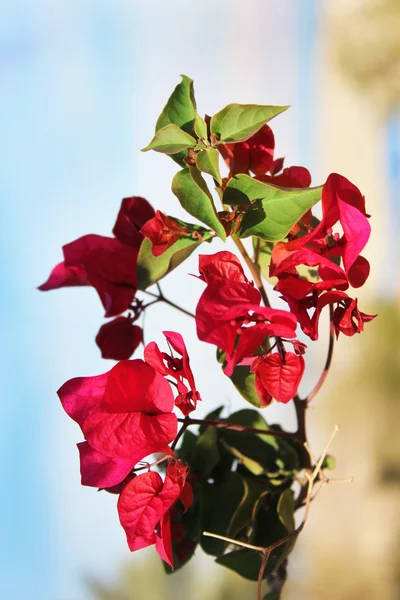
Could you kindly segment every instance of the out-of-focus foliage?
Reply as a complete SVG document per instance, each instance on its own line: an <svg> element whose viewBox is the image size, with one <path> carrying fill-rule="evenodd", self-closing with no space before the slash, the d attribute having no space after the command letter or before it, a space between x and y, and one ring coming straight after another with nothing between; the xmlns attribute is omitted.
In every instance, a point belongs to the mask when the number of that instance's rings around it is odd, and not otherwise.
<svg viewBox="0 0 400 600"><path fill-rule="evenodd" d="M105 583L89 578L88 583L93 600L179 600L183 599L192 600L240 600L247 598L254 598L256 593L256 584L244 580L232 572L226 570L216 573L214 568L211 576L206 564L194 566L189 564L184 570L179 571L172 577L166 577L160 561L151 558L145 561L138 561L134 564L123 567L113 583Z"/></svg>
<svg viewBox="0 0 400 600"><path fill-rule="evenodd" d="M365 91L371 94L384 111L400 105L400 0L370 0L361 2L356 10L350 12L336 24L333 37L339 62L343 72L352 83L356 83Z"/></svg>

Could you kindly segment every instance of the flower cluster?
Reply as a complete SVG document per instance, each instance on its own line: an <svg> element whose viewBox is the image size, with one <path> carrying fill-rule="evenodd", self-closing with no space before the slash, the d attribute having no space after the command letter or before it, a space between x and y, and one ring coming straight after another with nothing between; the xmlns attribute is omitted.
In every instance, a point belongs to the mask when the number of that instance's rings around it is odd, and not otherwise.
<svg viewBox="0 0 400 600"><path fill-rule="evenodd" d="M311 187L311 174L302 166L284 167L283 158L275 158L275 137L267 122L288 108L249 104L230 104L211 117L201 118L196 107L192 80L183 75L157 122L155 135L144 151L154 150L171 156L181 169L174 177L171 189L183 209L201 224L188 223L154 210L143 197L124 198L111 237L86 235L63 247L64 261L56 266L40 289L45 291L68 286L91 286L97 291L109 321L100 328L96 340L103 357L120 361L110 371L98 376L70 379L58 392L64 410L80 427L84 440L78 444L82 484L118 494L118 515L131 551L154 545L159 555L172 569L184 565L198 544L221 564L258 583L259 599L263 578L271 579L270 591L278 597L285 578L285 562L305 521L295 530L295 509L309 505L317 482L327 483L323 458L316 464L307 449L305 410L325 380L336 337L358 333L375 317L359 311L357 298L349 296L349 288L361 288L369 274L369 263L362 255L371 232L364 198L357 187L341 175L331 173L323 187ZM224 407L211 407L206 419L191 418L192 412L202 405L183 338L178 332L164 331L168 352L152 341L144 347L143 359L128 360L144 338L138 319L148 306L164 302L195 319L198 339L216 346L218 362L243 398L254 406L223 417ZM198 278L204 286L194 314L164 296L159 282L204 243L225 242L227 237L235 244L249 272L234 253L224 250L199 255ZM306 345L298 335L317 341L320 315L325 306L330 306L330 340L325 369L311 392L301 399L298 389L305 370ZM259 411L274 400L286 404L292 400L296 410L297 428L293 433L266 422ZM284 311L271 306L262 278L269 279L288 307ZM205 176L213 181L223 208L219 213ZM220 177L219 164L221 155L229 171L227 178ZM322 216L319 221L311 210L322 199ZM151 296L147 305L140 294ZM196 434L188 427L200 425ZM305 469L307 477L298 477Z"/></svg>
<svg viewBox="0 0 400 600"><path fill-rule="evenodd" d="M292 312L297 318L304 333L314 340L318 339L318 324L321 311L327 305L336 306L333 310L333 323L337 337L341 331L345 335L351 336L362 331L364 324L375 317L358 311L357 299L353 299L344 292L350 287L359 288L365 283L370 269L368 261L360 255L368 241L371 230L365 208L365 200L358 188L342 175L331 174L322 189L322 219L315 228L308 226L305 235L303 230L286 242L279 242L274 246L269 274L278 278L276 289L288 304ZM299 274L299 268L302 264L317 269L319 282L307 281ZM333 228L339 222L343 233L334 233ZM341 260L344 268L339 267ZM312 316L308 313L313 310Z"/></svg>
<svg viewBox="0 0 400 600"><path fill-rule="evenodd" d="M75 378L65 383L58 392L64 410L81 428L85 441L78 444L80 459L82 484L119 493L118 509L121 523L126 532L130 549L135 550L155 543L160 556L172 566L171 534L170 529L170 510L179 498L185 510L190 507L192 495L190 484L186 481L188 473L187 465L176 459L170 446L177 434L177 418L173 411L175 405L186 415L200 397L196 389L185 344L180 334L173 332L164 332L168 341L181 357L162 353L154 342L145 348L145 360L123 360L104 375ZM144 474L136 475L134 471L137 464L156 452L167 456L168 465L164 483L157 472L150 471ZM178 383L178 394L175 399L169 382L166 378L166 374L174 376ZM190 393L181 380L188 379L191 387Z"/></svg>
<svg viewBox="0 0 400 600"><path fill-rule="evenodd" d="M277 400L285 403L292 399L296 392L304 370L304 360L302 356L291 352L287 352L281 343L279 352L271 354L272 347L264 346L271 336L280 340L285 337L295 343L297 318L289 312L261 306L261 294L247 278L239 261L232 253L224 251L211 256L200 256L199 263L200 278L208 285L200 298L196 311L196 325L199 339L215 345L226 353L226 365L224 371L230 377L237 365L257 353L257 358L251 362L255 375L256 387L262 406L268 405L273 397Z"/></svg>
<svg viewBox="0 0 400 600"><path fill-rule="evenodd" d="M63 247L64 260L53 269L47 281L40 286L39 290L44 291L73 286L93 286L97 292L105 310L105 317L118 317L101 326L95 341L100 348L103 358L121 360L129 358L142 341L143 337L142 329L133 323L139 318L143 308L143 304L135 299L137 288L137 277L136 268L139 249L144 236L140 231L141 227L155 215L154 208L142 197L130 197L123 199L113 230L114 238L92 234L86 235L68 244ZM132 312L125 316L120 315L129 308Z"/></svg>

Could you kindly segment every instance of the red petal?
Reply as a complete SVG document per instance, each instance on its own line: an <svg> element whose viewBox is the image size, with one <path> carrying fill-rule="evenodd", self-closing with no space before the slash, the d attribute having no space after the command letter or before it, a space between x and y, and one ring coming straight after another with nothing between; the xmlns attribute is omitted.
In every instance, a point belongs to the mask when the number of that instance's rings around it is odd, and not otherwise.
<svg viewBox="0 0 400 600"><path fill-rule="evenodd" d="M111 413L141 412L151 414L170 413L173 409L174 403L172 391L168 382L150 366L140 359L128 361L121 361L110 370L102 405L104 410Z"/></svg>
<svg viewBox="0 0 400 600"><path fill-rule="evenodd" d="M131 551L137 550L151 545L156 542L155 528L164 513L164 505L162 500L159 496L163 486L162 480L159 474L155 472L149 472L144 474L139 475L129 482L120 495L118 502L118 511L121 524L125 531L127 538L128 545Z"/></svg>
<svg viewBox="0 0 400 600"><path fill-rule="evenodd" d="M80 266L65 266L64 262L57 265L52 271L47 281L37 288L41 291L47 291L63 287L76 286L89 286L90 284L87 278L86 272L84 268Z"/></svg>
<svg viewBox="0 0 400 600"><path fill-rule="evenodd" d="M212 255L199 255L199 269L201 279L207 283L222 279L231 282L237 282L248 283L248 280L245 275L241 264L235 255L227 251L222 251Z"/></svg>
<svg viewBox="0 0 400 600"><path fill-rule="evenodd" d="M88 442L82 442L77 445L80 456L81 484L87 486L91 486L99 488L107 488L115 486L122 482L132 470L136 463L129 459L121 459L111 458L100 453L93 449Z"/></svg>
<svg viewBox="0 0 400 600"><path fill-rule="evenodd" d="M282 357L279 353L275 353L264 358L259 362L255 370L260 384L279 402L286 403L292 399L296 393L304 371L305 365L303 357L291 352L285 352L285 362L282 361Z"/></svg>
<svg viewBox="0 0 400 600"><path fill-rule="evenodd" d="M143 340L143 332L140 326L134 325L129 317L121 316L103 325L100 329L96 337L96 343L101 351L102 358L117 360L124 360L129 359L137 347Z"/></svg>
<svg viewBox="0 0 400 600"><path fill-rule="evenodd" d="M176 415L172 413L153 415L149 415L138 412L132 412L126 413L120 412L115 414L109 413L97 413L92 415L85 421L83 429L84 434L91 446L101 453L114 458L131 459L135 464L150 454L163 451L165 446L169 444L175 438L177 431L177 420Z"/></svg>
<svg viewBox="0 0 400 600"><path fill-rule="evenodd" d="M109 374L109 372L101 375L90 377L81 377L72 379L66 382L57 392L63 407L67 414L82 427L86 419L94 412L101 410L101 403Z"/></svg>
<svg viewBox="0 0 400 600"><path fill-rule="evenodd" d="M155 214L154 210L147 200L141 197L129 197L123 199L121 205L113 231L114 236L123 243L131 246L139 247L143 239L143 235L140 233L140 229L144 226L146 222L153 218Z"/></svg>

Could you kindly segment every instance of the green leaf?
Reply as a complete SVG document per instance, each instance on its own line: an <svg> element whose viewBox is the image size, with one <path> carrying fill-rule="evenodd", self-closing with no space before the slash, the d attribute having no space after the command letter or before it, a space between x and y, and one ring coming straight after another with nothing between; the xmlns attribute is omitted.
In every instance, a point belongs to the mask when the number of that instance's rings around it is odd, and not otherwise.
<svg viewBox="0 0 400 600"><path fill-rule="evenodd" d="M151 150L166 154L175 154L185 150L190 147L195 147L197 140L174 124L169 124L157 131L149 145L142 149L142 153Z"/></svg>
<svg viewBox="0 0 400 600"><path fill-rule="evenodd" d="M152 244L148 238L145 238L142 243L139 252L137 265L138 289L143 290L155 283L168 274L186 259L203 242L190 238L181 238L161 255L156 258L151 252ZM203 241L211 240L210 234L203 236Z"/></svg>
<svg viewBox="0 0 400 600"><path fill-rule="evenodd" d="M220 415L224 408L224 406L222 405L213 410L204 417L204 420L218 420L220 419ZM199 433L203 433L209 426L205 424L201 424L199 428Z"/></svg>
<svg viewBox="0 0 400 600"><path fill-rule="evenodd" d="M255 375L251 371L249 366L236 366L230 378L233 383L235 387L245 400L246 400L255 407L259 408L261 407L260 400L255 388Z"/></svg>
<svg viewBox="0 0 400 600"><path fill-rule="evenodd" d="M264 278L274 286L278 281L278 277L270 277L269 272L270 265L272 252L274 244L271 242L266 242L257 237L253 236L252 239L254 252L256 248L258 242L259 244L258 263L261 270L261 273Z"/></svg>
<svg viewBox="0 0 400 600"><path fill-rule="evenodd" d="M156 123L156 131L164 127L169 124L174 124L190 135L194 135L194 128L197 112L192 79L184 75L181 75L182 81L176 87L169 98L163 110ZM175 154L170 157L182 167L185 167L184 159L186 155L186 151Z"/></svg>
<svg viewBox="0 0 400 600"><path fill-rule="evenodd" d="M244 494L240 503L231 520L227 533L227 537L235 539L241 531L251 524L253 516L254 506L260 496L268 490L267 481L262 477L258 477L254 478L243 478Z"/></svg>
<svg viewBox="0 0 400 600"><path fill-rule="evenodd" d="M200 434L197 440L196 446L191 459L190 466L193 471L203 476L208 476L220 460L220 454L218 448L218 437L216 428L212 427L208 427L205 431Z"/></svg>
<svg viewBox="0 0 400 600"><path fill-rule="evenodd" d="M242 549L233 551L225 554L217 558L215 562L232 570L244 578L253 581L257 581L262 561L262 557L261 553L243 547ZM263 578L267 577L266 572Z"/></svg>
<svg viewBox="0 0 400 600"><path fill-rule="evenodd" d="M295 527L294 510L295 512L294 494L291 489L285 489L280 496L278 501L277 510L279 518L288 531L289 532L294 531Z"/></svg>
<svg viewBox="0 0 400 600"><path fill-rule="evenodd" d="M330 455L326 455L322 463L321 468L322 469L334 470L336 467L336 459L334 456Z"/></svg>
<svg viewBox="0 0 400 600"><path fill-rule="evenodd" d="M174 89L156 123L156 131L171 123L176 125L188 133L192 135L196 116L196 104L194 96L193 80L185 75L181 75L182 80Z"/></svg>
<svg viewBox="0 0 400 600"><path fill-rule="evenodd" d="M206 123L202 117L196 112L194 130L198 138L205 140L207 140L207 127Z"/></svg>
<svg viewBox="0 0 400 600"><path fill-rule="evenodd" d="M239 237L247 237L253 234L265 241L277 242L284 239L294 225L299 221L306 211L316 204L321 199L322 186L314 188L290 189L279 188L270 184L264 183L243 174L240 174L230 179L223 197L224 204L233 205L249 205L241 223L238 233Z"/></svg>
<svg viewBox="0 0 400 600"><path fill-rule="evenodd" d="M192 457L195 452L198 436L197 436L189 430L186 430L182 438L182 442L179 448L176 452L179 458L180 459L186 462L190 462Z"/></svg>
<svg viewBox="0 0 400 600"><path fill-rule="evenodd" d="M214 230L221 239L225 242L226 238L225 230L218 217L211 194L205 182L197 168L193 167L186 167L175 175L172 182L172 191L178 199L183 208L194 217Z"/></svg>
<svg viewBox="0 0 400 600"><path fill-rule="evenodd" d="M211 147L207 147L207 148L198 152L196 156L196 165L198 170L210 174L220 185L222 181L219 170L219 153L216 149Z"/></svg>
<svg viewBox="0 0 400 600"><path fill-rule="evenodd" d="M236 473L230 472L222 483L211 483L205 482L202 487L201 494L201 511L202 531L225 535L232 517L241 501L244 493L244 487L241 477ZM226 542L215 538L204 536L201 537L201 546L205 552L216 556L222 553L225 547Z"/></svg>
<svg viewBox="0 0 400 600"><path fill-rule="evenodd" d="M224 440L226 448L230 451L249 472L259 476L261 473L270 472L275 473L279 471L278 461L280 456L279 449L279 445L275 437L268 435L255 434L244 431L237 431L226 428L221 428L219 433L222 440ZM264 419L257 411L250 409L243 409L230 416L227 420L228 422L254 428L267 429L267 425Z"/></svg>
<svg viewBox="0 0 400 600"><path fill-rule="evenodd" d="M273 106L246 104L236 104L234 103L227 106L217 113L212 117L210 126L211 134L218 136L218 141L225 143L239 142L244 141L254 134L267 122L276 116L289 108L289 106Z"/></svg>

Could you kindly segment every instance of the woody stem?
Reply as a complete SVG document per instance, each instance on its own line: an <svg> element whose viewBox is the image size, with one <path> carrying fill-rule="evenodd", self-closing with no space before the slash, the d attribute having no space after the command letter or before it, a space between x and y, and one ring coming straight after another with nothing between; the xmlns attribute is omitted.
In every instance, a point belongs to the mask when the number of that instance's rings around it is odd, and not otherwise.
<svg viewBox="0 0 400 600"><path fill-rule="evenodd" d="M146 307L156 303L157 302L163 302L169 305L183 313L195 319L195 315L189 311L180 306L174 302L166 298L163 293L158 283L157 286L159 291L159 295L153 293L146 290L143 290L145 293L156 299L154 302L149 303Z"/></svg>
<svg viewBox="0 0 400 600"><path fill-rule="evenodd" d="M298 435L295 431L294 433L276 430L256 428L235 424L220 420L198 419L193 419L189 417L184 418L178 418L178 422L186 424L185 430L188 425L203 425L243 432L266 435L270 435L276 437L283 437L297 439Z"/></svg>
<svg viewBox="0 0 400 600"><path fill-rule="evenodd" d="M326 360L323 371L316 385L304 400L304 402L309 403L314 398L321 388L324 383L329 371L331 364L333 355L335 335L335 331L333 323L333 306L329 305L330 331L329 336L329 340L328 351Z"/></svg>
<svg viewBox="0 0 400 600"><path fill-rule="evenodd" d="M232 239L246 263L252 274L255 283L261 295L263 302L266 307L270 307L269 300L263 284L259 269L258 264L252 261L240 239L235 236L232 236Z"/></svg>

